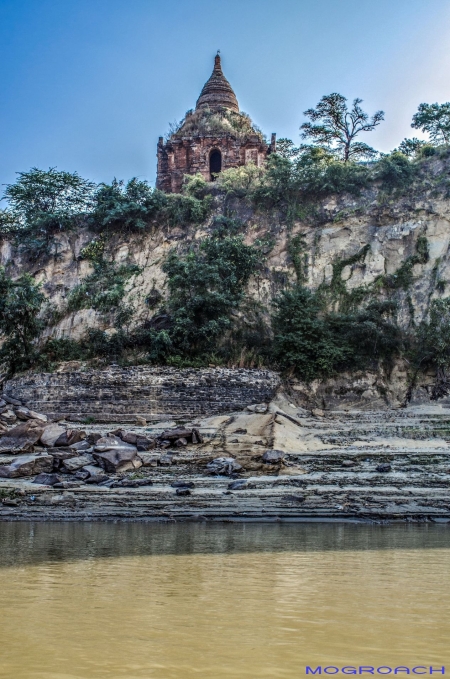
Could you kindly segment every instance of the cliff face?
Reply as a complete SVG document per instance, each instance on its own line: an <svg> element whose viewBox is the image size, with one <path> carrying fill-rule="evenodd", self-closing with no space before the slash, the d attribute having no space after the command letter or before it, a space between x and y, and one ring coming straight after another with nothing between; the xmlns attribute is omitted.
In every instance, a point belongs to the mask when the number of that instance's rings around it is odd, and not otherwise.
<svg viewBox="0 0 450 679"><path fill-rule="evenodd" d="M448 296L450 277L450 201L443 192L423 191L419 194L396 196L373 187L365 190L357 197L347 195L333 196L314 206L304 210L304 214L288 224L275 213L257 211L247 200L216 194L212 216L202 225L186 227L160 227L155 223L146 234L132 235L111 234L105 241L104 257L118 265L138 265L140 272L132 275L125 284L124 303L135 308L131 325L137 325L154 316L158 301L166 296L165 277L161 266L172 247L182 250L210 234L214 215L223 212L225 202L227 211L242 220L246 244L261 244L266 258L261 271L250 282L249 295L269 312L271 300L284 286L295 280L299 261L308 287L329 289L331 308L342 308L350 298L363 304L371 299L394 299L398 304L398 322L403 327L420 322L426 314L432 300ZM46 331L49 336L81 338L89 327L114 332L112 319L101 312L86 308L71 312L67 310L67 295L94 270L89 260L83 258L83 249L99 236L87 228L57 236L52 252L44 260L30 262L27 253L20 252L8 241L0 242L0 262L13 277L28 270L43 286L44 292L57 311L54 324ZM449 171L443 160L433 160L429 168L430 177L441 176ZM404 383L407 366L399 365L389 377ZM426 256L418 256L421 248L427 251ZM369 385L359 393L373 388Z"/></svg>

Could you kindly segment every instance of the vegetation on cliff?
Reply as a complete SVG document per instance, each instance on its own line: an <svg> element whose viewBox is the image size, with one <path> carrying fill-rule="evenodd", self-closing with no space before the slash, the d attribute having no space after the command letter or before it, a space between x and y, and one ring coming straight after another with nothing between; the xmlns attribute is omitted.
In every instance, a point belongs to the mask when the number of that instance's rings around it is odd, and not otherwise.
<svg viewBox="0 0 450 679"><path fill-rule="evenodd" d="M439 375L435 394L447 389L447 372L450 368L450 324L447 300L432 300L427 318L416 326L409 291L414 280L414 267L428 263L429 249L424 233L417 237L414 252L404 258L395 272L378 276L370 283L348 288L341 274L346 267L364 266L369 246L333 262L331 276L314 291L306 287L310 254L301 235L291 233L296 220L317 228L331 218L323 212L323 200L330 196L360 196L358 210L369 204L385 208L409 194L449 196L447 134L449 130L447 105L421 105L412 125L429 133L430 144L414 139L404 140L398 149L369 162L358 162L362 157L373 158L377 154L356 139L358 133L374 129L384 117L380 110L370 120L356 99L350 109L341 94L324 97L316 108L306 112L312 121L302 126L304 137L316 143L297 147L289 140L281 140L277 154L271 154L264 169L251 165L225 170L212 185L198 175L186 177L182 194L166 194L137 179L95 185L73 173L35 169L19 175L16 183L7 187L8 209L0 213L0 231L30 263L58 256L58 235L86 227L94 236L79 256L91 263L91 272L69 291L63 310L50 309L40 288L28 274L14 279L1 272L0 336L3 341L0 359L10 372L32 366L50 367L62 359L91 359L183 365L227 364L238 365L269 365L306 380L333 375L343 370L373 366L382 361L388 367L396 356L406 356L413 374L431 366ZM112 239L134 237L191 224L202 225L199 236L170 249L161 267L166 277L166 293L154 289L147 298L148 320L133 321L136 309L127 297L130 283L142 271L133 261L116 262ZM258 306L247 293L248 284L264 271L264 258L276 242L270 228L262 241L247 239L246 223L236 217L236 201L273 222L282 223L288 234L287 251L292 272L277 289L273 303ZM114 332L90 328L82 340L48 338L42 331L65 315L89 308L108 318ZM410 325L400 327L396 319L400 303L410 305ZM195 124L193 113L183 124ZM446 288L436 277L436 289ZM432 168L441 161L438 173ZM241 132L247 129L242 118Z"/></svg>

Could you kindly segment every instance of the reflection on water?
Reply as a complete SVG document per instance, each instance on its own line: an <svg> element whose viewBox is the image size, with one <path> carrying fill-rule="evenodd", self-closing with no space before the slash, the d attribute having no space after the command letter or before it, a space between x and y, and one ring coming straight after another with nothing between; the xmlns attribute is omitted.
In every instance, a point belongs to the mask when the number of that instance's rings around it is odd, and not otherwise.
<svg viewBox="0 0 450 679"><path fill-rule="evenodd" d="M0 523L0 612L1 616L0 677L4 679L142 679L304 678L306 664L446 665L450 626L450 529L445 526L378 526L310 524L248 524L240 525L170 524Z"/></svg>

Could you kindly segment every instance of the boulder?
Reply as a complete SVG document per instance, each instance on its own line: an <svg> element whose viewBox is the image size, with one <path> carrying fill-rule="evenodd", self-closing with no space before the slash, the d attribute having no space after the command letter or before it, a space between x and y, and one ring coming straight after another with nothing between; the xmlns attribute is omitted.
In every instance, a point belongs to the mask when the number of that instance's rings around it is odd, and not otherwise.
<svg viewBox="0 0 450 679"><path fill-rule="evenodd" d="M187 439L183 437L181 437L175 441L175 445L178 447L186 447L187 445Z"/></svg>
<svg viewBox="0 0 450 679"><path fill-rule="evenodd" d="M164 431L159 437L163 440L174 441L181 438L191 439L192 435L192 430L184 428L175 428L177 429L168 430Z"/></svg>
<svg viewBox="0 0 450 679"><path fill-rule="evenodd" d="M136 444L138 452L151 450L155 448L156 444L155 440L141 435L136 435Z"/></svg>
<svg viewBox="0 0 450 679"><path fill-rule="evenodd" d="M325 413L323 409L317 408L316 408L311 411L311 412L314 417L324 417Z"/></svg>
<svg viewBox="0 0 450 679"><path fill-rule="evenodd" d="M276 464L281 463L285 456L285 452L278 450L266 450L262 457L263 462L271 464Z"/></svg>
<svg viewBox="0 0 450 679"><path fill-rule="evenodd" d="M78 456L63 460L62 467L67 471L72 473L77 471L85 466L90 464L91 461L89 457L85 456Z"/></svg>
<svg viewBox="0 0 450 679"><path fill-rule="evenodd" d="M176 495L179 496L187 496L191 495L191 490L188 488L186 487L176 488Z"/></svg>
<svg viewBox="0 0 450 679"><path fill-rule="evenodd" d="M387 473L391 471L391 465L388 463L381 463L383 464L379 464L376 468L376 471L382 473Z"/></svg>
<svg viewBox="0 0 450 679"><path fill-rule="evenodd" d="M228 489L231 490L242 490L246 488L247 488L248 484L247 480L243 479L239 480L237 480L232 482L228 484Z"/></svg>
<svg viewBox="0 0 450 679"><path fill-rule="evenodd" d="M52 486L56 483L62 482L62 476L54 473L39 473L33 481L33 483L38 484Z"/></svg>
<svg viewBox="0 0 450 679"><path fill-rule="evenodd" d="M85 481L90 477L89 472L85 471L84 471L81 469L74 474L75 479Z"/></svg>
<svg viewBox="0 0 450 679"><path fill-rule="evenodd" d="M65 428L60 425L54 423L49 425L45 426L44 430L40 438L40 442L47 447L54 447L59 438L66 432Z"/></svg>
<svg viewBox="0 0 450 679"><path fill-rule="evenodd" d="M118 434L118 436L125 442L134 445L136 444L137 436L137 434L133 432L123 431Z"/></svg>
<svg viewBox="0 0 450 679"><path fill-rule="evenodd" d="M40 422L45 423L49 420L48 419L46 415L30 410L29 413L31 419L34 419Z"/></svg>
<svg viewBox="0 0 450 679"><path fill-rule="evenodd" d="M146 419L140 416L136 416L135 422L136 424L136 426L140 426L144 427L148 424L147 423Z"/></svg>
<svg viewBox="0 0 450 679"><path fill-rule="evenodd" d="M108 472L125 471L129 469L135 469L142 466L142 462L137 455L137 448L130 444L125 443L119 438L115 436L107 436L98 440L95 446L93 457L104 470Z"/></svg>
<svg viewBox="0 0 450 679"><path fill-rule="evenodd" d="M83 467L82 470L88 473L89 477L85 480L91 484L96 484L104 482L110 479L105 475L104 471L101 467L94 465L90 464Z"/></svg>
<svg viewBox="0 0 450 679"><path fill-rule="evenodd" d="M153 466L151 467L157 466L161 456L159 453L155 453L139 452L139 456L144 466Z"/></svg>
<svg viewBox="0 0 450 679"><path fill-rule="evenodd" d="M90 444L91 445L95 445L102 437L101 433L93 432L89 434L88 435L86 439Z"/></svg>
<svg viewBox="0 0 450 679"><path fill-rule="evenodd" d="M0 416L0 421L8 425L14 424L17 420L17 417L13 411L9 409L8 409L1 413Z"/></svg>
<svg viewBox="0 0 450 679"><path fill-rule="evenodd" d="M17 417L21 420L27 421L26 420L30 419L30 413L29 409L23 406L19 406L14 409L14 412Z"/></svg>
<svg viewBox="0 0 450 679"><path fill-rule="evenodd" d="M186 481L182 481L178 480L180 481L176 481L171 484L171 487L176 488L194 488L195 486L194 482Z"/></svg>
<svg viewBox="0 0 450 679"><path fill-rule="evenodd" d="M256 404L248 406L247 405L247 410L251 412L256 413L262 414L267 412L268 408L267 404L262 403L260 404Z"/></svg>
<svg viewBox="0 0 450 679"><path fill-rule="evenodd" d="M34 445L40 438L43 432L42 425L38 422L32 420L28 420L11 429L0 438L0 453L8 452L17 453L21 453L31 451Z"/></svg>
<svg viewBox="0 0 450 679"><path fill-rule="evenodd" d="M106 436L102 437L97 440L94 446L94 449L96 453L103 452L120 449L127 450L133 450L137 452L136 446L127 443L117 436L109 434Z"/></svg>
<svg viewBox="0 0 450 679"><path fill-rule="evenodd" d="M55 442L54 446L71 446L78 443L82 442L86 436L86 432L81 430L76 430L68 429L61 434Z"/></svg>
<svg viewBox="0 0 450 679"><path fill-rule="evenodd" d="M113 484L112 487L129 487L134 488L144 486L153 485L153 481L149 478L143 478L141 479L123 479L120 481Z"/></svg>
<svg viewBox="0 0 450 679"><path fill-rule="evenodd" d="M5 402L14 406L21 406L22 404L23 403L19 400L11 396L5 395L7 394L2 394L2 400L6 401Z"/></svg>
<svg viewBox="0 0 450 679"><path fill-rule="evenodd" d="M41 455L31 455L19 455L10 464L0 466L0 477L7 478L15 478L33 476L45 472L51 472L53 468L53 457L47 454Z"/></svg>
<svg viewBox="0 0 450 679"><path fill-rule="evenodd" d="M83 440L76 443L70 444L70 449L78 452L83 451L91 450L92 447L87 440Z"/></svg>
<svg viewBox="0 0 450 679"><path fill-rule="evenodd" d="M206 467L210 473L214 474L225 475L230 475L241 470L242 470L242 466L238 463L232 458L218 457L220 458L216 458L207 464Z"/></svg>

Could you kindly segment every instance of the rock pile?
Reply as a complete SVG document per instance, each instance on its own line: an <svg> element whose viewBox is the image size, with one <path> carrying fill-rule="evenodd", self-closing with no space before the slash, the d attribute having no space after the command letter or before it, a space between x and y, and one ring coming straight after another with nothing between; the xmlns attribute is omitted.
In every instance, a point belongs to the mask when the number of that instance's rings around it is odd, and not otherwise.
<svg viewBox="0 0 450 679"><path fill-rule="evenodd" d="M134 471L142 467L171 463L169 448L181 448L203 442L199 429L176 428L163 431L158 437L151 437L123 429L118 429L112 432L87 434L85 430L72 428L62 422L50 422L46 416L28 409L19 400L5 394L0 399L0 478L10 479L36 476L33 482L58 488L69 488L88 483L129 486L147 485L152 482L147 479L124 479L120 475L125 472Z"/></svg>

